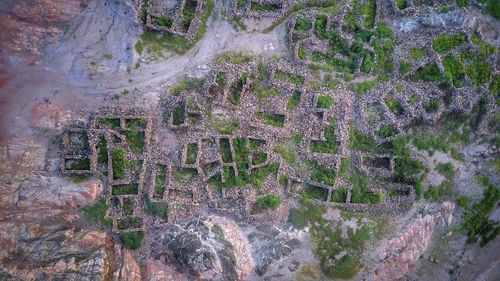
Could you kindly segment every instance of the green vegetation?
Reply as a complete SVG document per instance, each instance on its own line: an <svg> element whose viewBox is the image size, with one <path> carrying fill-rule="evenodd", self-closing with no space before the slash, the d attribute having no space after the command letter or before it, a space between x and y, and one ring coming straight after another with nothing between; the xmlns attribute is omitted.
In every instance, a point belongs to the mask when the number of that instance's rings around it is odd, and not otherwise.
<svg viewBox="0 0 500 281"><path fill-rule="evenodd" d="M82 158L84 159L78 159L66 160L66 168L69 170L90 170L90 160L86 158Z"/></svg>
<svg viewBox="0 0 500 281"><path fill-rule="evenodd" d="M220 152L223 162L228 163L229 163L233 162L233 158L232 156L230 144L229 139L225 138L221 139L220 140Z"/></svg>
<svg viewBox="0 0 500 281"><path fill-rule="evenodd" d="M406 8L407 7L406 0L396 0L396 3L399 9L402 10Z"/></svg>
<svg viewBox="0 0 500 281"><path fill-rule="evenodd" d="M252 11L263 12L277 12L281 8L281 4L267 3L251 2L251 9Z"/></svg>
<svg viewBox="0 0 500 281"><path fill-rule="evenodd" d="M328 191L328 190L321 187L319 187L311 185L306 185L306 187L305 187L302 195L304 199L308 200L310 199L314 199L324 201L327 199Z"/></svg>
<svg viewBox="0 0 500 281"><path fill-rule="evenodd" d="M182 102L173 107L172 112L172 124L176 126L183 124L184 124L185 120L185 103Z"/></svg>
<svg viewBox="0 0 500 281"><path fill-rule="evenodd" d="M500 2L497 0L486 0L486 6L485 11L490 15L495 18L495 19L500 20Z"/></svg>
<svg viewBox="0 0 500 281"><path fill-rule="evenodd" d="M428 190L424 193L424 198L430 201L435 202L439 202L443 201L443 198L449 196L452 194L453 182L452 178L448 178L444 180L437 186L429 186Z"/></svg>
<svg viewBox="0 0 500 281"><path fill-rule="evenodd" d="M196 162L198 151L198 145L195 143L189 143L187 147L186 164L193 164Z"/></svg>
<svg viewBox="0 0 500 281"><path fill-rule="evenodd" d="M289 166L294 166L297 164L298 158L296 148L293 144L289 143L278 143L274 149L275 152L281 155L281 156Z"/></svg>
<svg viewBox="0 0 500 281"><path fill-rule="evenodd" d="M358 96L362 96L367 92L372 89L378 86L380 82L379 80L375 79L376 80L371 80L362 82L357 84L356 87L356 93Z"/></svg>
<svg viewBox="0 0 500 281"><path fill-rule="evenodd" d="M309 232L313 241L315 246L314 253L320 262L321 270L330 278L334 278L349 279L355 276L363 266L360 257L368 241L379 237L381 233L383 221L374 221L355 213L342 212L342 220L333 222L324 219L323 215L325 211L325 207L319 206L306 200L302 200L301 209L290 209L289 218L295 228L301 229L310 224ZM355 219L359 227L355 230L347 226L347 237L343 236L342 232L344 220L350 219Z"/></svg>
<svg viewBox="0 0 500 281"><path fill-rule="evenodd" d="M334 154L338 152L339 143L336 141L335 134L335 123L336 125L335 119L331 118L329 120L330 125L325 128L324 133L326 139L325 141L317 140L313 140L312 139L310 148L311 152L318 153L323 153Z"/></svg>
<svg viewBox="0 0 500 281"><path fill-rule="evenodd" d="M274 77L275 79L283 81L300 86L304 81L304 77L299 75L289 73L281 71L280 72L279 70L275 72Z"/></svg>
<svg viewBox="0 0 500 281"><path fill-rule="evenodd" d="M103 119L99 120L99 123L100 127L109 127L115 129L121 128L120 127L120 119L118 118L105 118L107 119Z"/></svg>
<svg viewBox="0 0 500 281"><path fill-rule="evenodd" d="M298 55L299 59L303 60L305 59L307 54L306 53L306 49L304 48L299 48L297 52L297 57Z"/></svg>
<svg viewBox="0 0 500 281"><path fill-rule="evenodd" d="M144 45L142 41L140 39L139 42L138 40L134 46L135 49L138 54L142 54L142 53L144 49Z"/></svg>
<svg viewBox="0 0 500 281"><path fill-rule="evenodd" d="M436 166L436 170L448 179L453 179L455 173L453 164L449 162L445 163L440 163L437 165Z"/></svg>
<svg viewBox="0 0 500 281"><path fill-rule="evenodd" d="M340 203L345 203L347 198L347 190L344 188L339 188L337 189L332 191L331 197L331 201L333 202Z"/></svg>
<svg viewBox="0 0 500 281"><path fill-rule="evenodd" d="M368 178L363 175L358 171L354 169L351 169L348 179L349 184L352 186L351 201L352 203L375 204L380 204L383 200L383 192L372 193L369 189L369 182Z"/></svg>
<svg viewBox="0 0 500 281"><path fill-rule="evenodd" d="M254 55L250 52L225 52L221 54L215 59L215 64L220 64L223 62L228 62L233 64L240 65L250 63L254 60Z"/></svg>
<svg viewBox="0 0 500 281"><path fill-rule="evenodd" d="M380 129L376 131L377 136L378 136L381 138L386 138L391 137L397 134L398 132L397 128L393 125L389 124L383 124Z"/></svg>
<svg viewBox="0 0 500 281"><path fill-rule="evenodd" d="M284 126L285 119L285 115L268 113L260 112L256 112L256 117L265 124L268 125L275 127L283 128Z"/></svg>
<svg viewBox="0 0 500 281"><path fill-rule="evenodd" d="M192 20L194 19L195 15L197 2L192 0L186 0L185 3L183 11L183 15L181 23L184 32L188 31Z"/></svg>
<svg viewBox="0 0 500 281"><path fill-rule="evenodd" d="M365 5L363 8L363 12L365 19L364 24L365 28L371 29L375 26L374 25L376 13L376 1L374 0L367 0L366 2L365 0Z"/></svg>
<svg viewBox="0 0 500 281"><path fill-rule="evenodd" d="M241 103L240 102L241 95L243 88L247 81L247 75L244 73L237 81L235 84L231 85L230 89L230 94L228 97L228 101L232 104L237 106Z"/></svg>
<svg viewBox="0 0 500 281"><path fill-rule="evenodd" d="M166 176L166 166L164 165L159 165L159 168L156 176L155 183L155 197L157 197L162 198L165 190L165 184L167 179Z"/></svg>
<svg viewBox="0 0 500 281"><path fill-rule="evenodd" d="M174 96L180 95L181 93L186 92L193 91L200 88L203 85L204 81L203 79L195 78L185 78L170 88L170 94Z"/></svg>
<svg viewBox="0 0 500 281"><path fill-rule="evenodd" d="M132 199L130 198L128 198L123 200L123 210L125 215L129 216L133 215L134 207L134 203Z"/></svg>
<svg viewBox="0 0 500 281"><path fill-rule="evenodd" d="M120 238L125 247L129 249L134 250L139 249L141 246L144 235L142 232L128 232L126 233L122 233L120 234Z"/></svg>
<svg viewBox="0 0 500 281"><path fill-rule="evenodd" d="M349 149L359 151L369 152L373 152L376 151L376 144L373 139L365 135L360 131L357 130L353 128L352 127L350 131L349 144Z"/></svg>
<svg viewBox="0 0 500 281"><path fill-rule="evenodd" d="M174 169L173 173L173 177L176 182L189 181L191 181L194 177L198 175L197 169L191 168L178 168L178 167Z"/></svg>
<svg viewBox="0 0 500 281"><path fill-rule="evenodd" d="M240 124L238 120L230 118L226 118L212 115L209 115L209 126L211 127L221 134L230 135L237 129L239 128Z"/></svg>
<svg viewBox="0 0 500 281"><path fill-rule="evenodd" d="M296 20L295 25L295 27L294 27L297 32L306 32L312 29L312 22L310 21L306 18L302 17L298 17Z"/></svg>
<svg viewBox="0 0 500 281"><path fill-rule="evenodd" d="M491 79L491 83L489 89L490 94L491 94L498 97L499 95L500 97L500 75L496 75Z"/></svg>
<svg viewBox="0 0 500 281"><path fill-rule="evenodd" d="M125 127L132 130L145 129L146 129L146 124L147 126L146 120L137 118L133 118L135 119L126 119L125 122Z"/></svg>
<svg viewBox="0 0 500 281"><path fill-rule="evenodd" d="M294 109L299 105L301 96L301 92L296 90L292 95L292 96L288 101L287 105L287 109L290 109L288 110Z"/></svg>
<svg viewBox="0 0 500 281"><path fill-rule="evenodd" d="M145 133L142 131L126 131L122 133L125 136L128 143L130 149L133 153L138 154L142 153L144 148L145 142Z"/></svg>
<svg viewBox="0 0 500 281"><path fill-rule="evenodd" d="M127 158L125 150L122 148L115 148L114 150L113 148L111 155L112 159L113 177L115 179L120 179L124 176L126 171L132 167L132 164Z"/></svg>
<svg viewBox="0 0 500 281"><path fill-rule="evenodd" d="M425 111L429 113L433 112L437 112L441 103L441 99L438 97L432 97L434 98L430 98L429 100L424 106Z"/></svg>
<svg viewBox="0 0 500 281"><path fill-rule="evenodd" d="M140 44L144 47L147 47L152 56L156 58L163 58L163 50L168 50L178 54L184 54L189 50L204 36L206 29L206 23L213 10L214 5L213 0L207 0L207 7L201 17L201 23L194 39L190 41L184 36L170 33L164 33L164 34L152 31L142 31ZM188 14L182 22L184 29L190 22L190 14ZM193 11L189 6L188 10L183 11L183 13L190 13Z"/></svg>
<svg viewBox="0 0 500 281"><path fill-rule="evenodd" d="M151 202L147 196L148 195L144 196L144 205L147 212L154 216L159 218L163 220L167 220L168 216L168 204L164 202Z"/></svg>
<svg viewBox="0 0 500 281"><path fill-rule="evenodd" d="M489 81L490 73L491 73L489 65L485 63L481 62L476 62L469 65L466 69L467 75L469 76L472 81L472 83L476 86L487 83Z"/></svg>
<svg viewBox="0 0 500 281"><path fill-rule="evenodd" d="M322 183L326 185L332 186L335 182L336 175L334 170L328 167L326 167L314 161L310 161L309 163L310 171L310 180Z"/></svg>
<svg viewBox="0 0 500 281"><path fill-rule="evenodd" d="M107 212L109 208L108 203L107 205L106 199L102 198L96 202L91 205L90 205L80 208L80 211L88 218L92 221L98 224L103 228L107 228L111 227L112 223L112 220L107 218Z"/></svg>
<svg viewBox="0 0 500 281"><path fill-rule="evenodd" d="M410 80L415 81L428 82L432 82L441 81L442 79L442 75L436 63L432 63L424 66L416 70L415 74L411 77L410 76Z"/></svg>
<svg viewBox="0 0 500 281"><path fill-rule="evenodd" d="M466 144L470 142L470 133L471 129L468 125L469 119L465 116L453 112L445 116L442 127L434 128L434 133L430 133L428 128L424 128L416 127L414 135L413 143L419 150L426 150L431 157L437 149L446 153L450 152L453 144Z"/></svg>
<svg viewBox="0 0 500 281"><path fill-rule="evenodd" d="M117 222L117 228L120 230L128 229L133 228L139 228L141 227L143 222L141 218L136 218L126 217L128 218L119 219Z"/></svg>
<svg viewBox="0 0 500 281"><path fill-rule="evenodd" d="M392 97L388 99L385 102L389 110L398 116L402 115L404 112L404 110L400 103L396 97Z"/></svg>
<svg viewBox="0 0 500 281"><path fill-rule="evenodd" d="M444 58L443 62L444 72L444 76L446 80L449 84L453 84L454 86L459 88L464 86L463 85L462 81L465 75L465 68L464 63L460 60L452 56L448 56Z"/></svg>
<svg viewBox="0 0 500 281"><path fill-rule="evenodd" d="M412 64L410 63L405 61L401 61L400 64L399 70L400 74L404 76L405 75L409 73L412 69Z"/></svg>
<svg viewBox="0 0 500 281"><path fill-rule="evenodd" d="M481 247L485 246L490 241L496 238L496 237L500 232L500 227L499 223L489 219L489 215L494 209L500 199L500 191L486 176L476 175L476 181L480 184L485 187L482 200L467 208L464 212L464 218L463 227L467 233L468 238L467 243L474 243L478 241Z"/></svg>
<svg viewBox="0 0 500 281"><path fill-rule="evenodd" d="M257 198L256 204L259 208L264 209L274 209L278 208L281 203L281 200L279 196L277 195L266 195L262 197L261 196L258 200Z"/></svg>
<svg viewBox="0 0 500 281"><path fill-rule="evenodd" d="M171 18L167 17L157 17L159 18L155 18L155 23L168 29L172 27L173 21Z"/></svg>
<svg viewBox="0 0 500 281"><path fill-rule="evenodd" d="M138 193L138 184L124 184L122 185L116 185L112 186L112 195L137 195Z"/></svg>
<svg viewBox="0 0 500 281"><path fill-rule="evenodd" d="M315 19L314 26L315 27L314 32L316 36L320 39L326 39L328 38L327 29L327 16L325 15L317 15Z"/></svg>
<svg viewBox="0 0 500 281"><path fill-rule="evenodd" d="M413 61L426 57L427 53L425 50L426 49L415 47L411 47L409 53L410 57Z"/></svg>
<svg viewBox="0 0 500 281"><path fill-rule="evenodd" d="M441 35L437 37L433 40L433 47L435 51L441 54L442 54L454 49L463 44L467 43L467 38L465 34L461 33L460 34L446 35Z"/></svg>
<svg viewBox="0 0 500 281"><path fill-rule="evenodd" d="M317 104L316 106L317 108L328 109L334 104L334 99L329 95L320 95L317 100Z"/></svg>
<svg viewBox="0 0 500 281"><path fill-rule="evenodd" d="M288 186L289 180L288 176L284 175L281 175L279 179L279 182L282 187L285 188Z"/></svg>

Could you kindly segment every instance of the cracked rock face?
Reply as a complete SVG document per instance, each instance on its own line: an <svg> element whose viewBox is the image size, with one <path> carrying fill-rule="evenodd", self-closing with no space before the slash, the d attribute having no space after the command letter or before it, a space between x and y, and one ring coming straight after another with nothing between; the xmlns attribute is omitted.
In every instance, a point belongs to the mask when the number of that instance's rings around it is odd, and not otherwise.
<svg viewBox="0 0 500 281"><path fill-rule="evenodd" d="M0 61L4 60L14 63L23 63L30 64L39 62L46 43L56 42L62 31L62 26L61 24L68 21L87 6L87 0L60 0L56 1L52 0L7 0L0 3L0 30L2 30L0 37Z"/></svg>
<svg viewBox="0 0 500 281"><path fill-rule="evenodd" d="M166 229L162 234L157 245L153 246L154 249L163 249L159 254L168 254L174 257L176 262L194 277L200 280L244 280L253 268L253 262L250 251L250 246L234 221L224 218L211 216L205 219L199 220L191 220L185 223L171 226Z"/></svg>

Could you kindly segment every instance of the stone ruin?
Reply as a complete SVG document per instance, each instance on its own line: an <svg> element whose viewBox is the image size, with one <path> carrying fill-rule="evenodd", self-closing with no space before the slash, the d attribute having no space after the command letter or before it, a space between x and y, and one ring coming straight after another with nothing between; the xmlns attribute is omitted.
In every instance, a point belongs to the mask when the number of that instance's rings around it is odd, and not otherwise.
<svg viewBox="0 0 500 281"><path fill-rule="evenodd" d="M413 187L391 181L395 174L393 156L351 151L349 147L349 134L354 120L352 95L343 90L312 90L310 83L310 74L308 68L294 67L286 61L276 60L267 61L257 58L242 64L223 61L216 65L199 89L183 91L175 95L169 95L162 101L162 107L149 112L102 109L91 118L89 126L72 127L63 134L62 171L68 175L90 174L107 179L107 188L104 196L111 207L107 214L113 221L113 230L117 232L138 231L150 224L165 226L199 213L202 205L219 214L236 213L246 217L259 217L260 213L254 203L258 194L276 194L283 198L300 196L304 192L315 194L313 202L356 210L393 212L415 200ZM352 202L351 197L354 187L341 174L343 159L351 159L354 170L366 175L375 175L385 180L383 185L372 185L362 192L381 197L381 201L375 204ZM178 149L167 152L158 149L158 140L153 136L165 124L175 133ZM168 215L154 216L148 209L168 206ZM325 106L320 103L324 99L332 100L331 105ZM314 174L315 169L330 176L325 180L321 174ZM288 152L296 156L295 162L287 158ZM255 189L237 187L251 184ZM395 190L397 196L387 196ZM361 125L357 130L366 131Z"/></svg>
<svg viewBox="0 0 500 281"><path fill-rule="evenodd" d="M185 37L189 41L194 40L202 23L202 18L207 8L208 2L205 0L182 0L178 1L174 0L165 1L161 0L139 0L135 3L137 12L139 24L145 29L148 30L177 35Z"/></svg>

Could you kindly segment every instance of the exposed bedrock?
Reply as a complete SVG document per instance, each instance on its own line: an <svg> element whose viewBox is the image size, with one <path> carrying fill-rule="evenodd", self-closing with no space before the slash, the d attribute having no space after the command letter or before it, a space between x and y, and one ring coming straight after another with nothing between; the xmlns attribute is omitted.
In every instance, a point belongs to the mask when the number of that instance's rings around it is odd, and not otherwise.
<svg viewBox="0 0 500 281"><path fill-rule="evenodd" d="M62 23L66 22L81 11L87 6L88 0L7 0L0 3L0 37L0 62L21 63L31 64L39 62L41 58L45 44L56 42L63 29Z"/></svg>

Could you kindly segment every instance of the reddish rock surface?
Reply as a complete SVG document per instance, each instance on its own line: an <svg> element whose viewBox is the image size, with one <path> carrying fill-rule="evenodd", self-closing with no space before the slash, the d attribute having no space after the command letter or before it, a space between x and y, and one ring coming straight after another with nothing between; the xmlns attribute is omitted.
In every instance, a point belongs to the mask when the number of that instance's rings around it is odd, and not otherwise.
<svg viewBox="0 0 500 281"><path fill-rule="evenodd" d="M0 62L10 62L31 64L39 62L45 44L51 42L55 42L62 31L62 24L84 9L87 5L87 0L16 0L14 1L7 1L3 6L4 11L0 12L0 55Z"/></svg>

